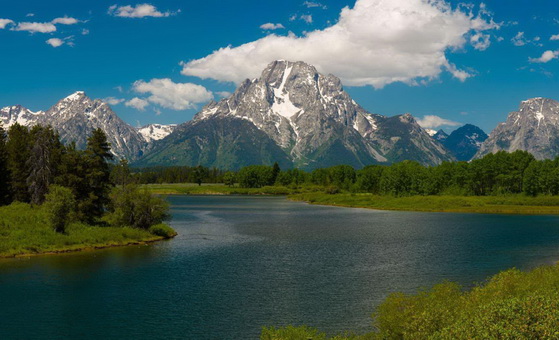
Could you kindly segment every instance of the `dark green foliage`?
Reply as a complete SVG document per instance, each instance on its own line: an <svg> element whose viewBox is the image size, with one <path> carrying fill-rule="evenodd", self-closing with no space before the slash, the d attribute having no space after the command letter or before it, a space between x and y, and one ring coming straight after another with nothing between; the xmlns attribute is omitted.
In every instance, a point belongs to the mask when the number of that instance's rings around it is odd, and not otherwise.
<svg viewBox="0 0 559 340"><path fill-rule="evenodd" d="M223 176L223 183L228 186L231 187L236 183L237 179L236 173L232 172L226 172Z"/></svg>
<svg viewBox="0 0 559 340"><path fill-rule="evenodd" d="M326 338L325 332L324 334L315 329L304 326L298 327L290 326L280 328L276 328L272 327L268 328L264 327L261 334L260 339L263 340L310 340L308 339L317 340L325 340Z"/></svg>
<svg viewBox="0 0 559 340"><path fill-rule="evenodd" d="M30 172L27 162L30 156L32 139L28 128L20 125L17 123L10 127L8 134L7 150L8 154L8 163L11 176L11 187L13 200L21 202L30 202L30 197L27 182Z"/></svg>
<svg viewBox="0 0 559 340"><path fill-rule="evenodd" d="M158 225L154 225L149 228L149 232L152 234L166 238L171 238L177 235L176 231L167 225L165 224L156 224Z"/></svg>
<svg viewBox="0 0 559 340"><path fill-rule="evenodd" d="M11 191L10 186L11 176L8 163L7 136L5 131L0 122L0 206L6 205L11 202Z"/></svg>
<svg viewBox="0 0 559 340"><path fill-rule="evenodd" d="M376 194L380 193L381 187L381 180L384 169L383 166L372 165L374 166L368 166L359 171L358 171L356 184L357 184L358 191L372 193Z"/></svg>
<svg viewBox="0 0 559 340"><path fill-rule="evenodd" d="M292 188L312 188L321 187L320 191L335 193L341 192L368 193L401 197L418 195L489 196L517 194L524 193L530 195L559 195L559 159L538 161L530 154L524 151L516 151L512 153L502 151L471 162L445 162L435 167L426 167L414 161L404 161L389 166L383 165L371 165L356 171L352 166L344 165L316 169L309 173L299 169L280 170L279 167L259 166L248 166L243 168L234 176L233 172L226 173L216 169L205 169L207 174L203 182L214 183L225 183L230 186L237 180L242 188L257 188L273 185ZM146 169L134 174L140 183L199 183L196 173L197 168L183 167Z"/></svg>
<svg viewBox="0 0 559 340"><path fill-rule="evenodd" d="M163 199L150 193L144 189L140 189L133 184L113 188L110 197L109 213L103 218L110 224L116 226L128 226L143 229L149 229L150 227L161 223L169 217L168 211L169 207L168 203Z"/></svg>
<svg viewBox="0 0 559 340"><path fill-rule="evenodd" d="M34 126L31 131L32 141L32 146L29 159L27 161L27 165L30 171L27 181L28 188L32 204L42 204L44 200L50 184L54 182L55 176L57 175L61 160L63 147L58 136L51 127Z"/></svg>
<svg viewBox="0 0 559 340"><path fill-rule="evenodd" d="M239 172L238 177L239 185L243 188L259 188L265 186L274 185L274 175L273 168L269 166L257 165L253 165L242 168Z"/></svg>
<svg viewBox="0 0 559 340"><path fill-rule="evenodd" d="M65 232L66 228L70 222L70 214L75 210L75 198L70 189L52 184L48 189L43 206L49 222L52 227L56 232L63 233Z"/></svg>
<svg viewBox="0 0 559 340"><path fill-rule="evenodd" d="M264 328L261 334L261 339L340 339L401 339L405 340L444 339L559 339L559 265L548 267L540 267L528 273L513 269L502 272L491 278L487 283L465 291L457 283L447 282L436 285L430 289L422 290L413 295L393 293L379 306L373 316L375 331L364 335L346 335L329 337L317 330L306 326L296 327L290 326L282 328Z"/></svg>
<svg viewBox="0 0 559 340"><path fill-rule="evenodd" d="M204 167L200 166L197 166L194 170L193 174L193 178L194 182L198 184L200 187L203 182L203 179L208 176L207 171L208 169Z"/></svg>
<svg viewBox="0 0 559 340"><path fill-rule="evenodd" d="M388 339L540 339L557 338L559 334L559 266L539 268L531 272L524 273L514 269L503 272L493 277L487 284L465 292L455 283L443 283L415 295L393 294L387 298L374 315L379 338Z"/></svg>
<svg viewBox="0 0 559 340"><path fill-rule="evenodd" d="M135 182L142 184L182 183L196 183L200 174L199 166L194 167L184 166L173 166L171 167L160 167L148 168L134 169L132 176ZM226 171L215 168L210 168L200 167L204 169L201 171L203 183L222 183L224 180L224 175ZM199 174L195 174L198 170Z"/></svg>
<svg viewBox="0 0 559 340"><path fill-rule="evenodd" d="M83 217L90 223L94 222L96 218L100 218L103 214L106 206L109 200L110 185L110 173L109 162L114 158L110 151L110 145L104 132L100 129L94 129L87 142L87 147L85 151L86 162L85 176L89 191L87 197L79 205L79 209Z"/></svg>
<svg viewBox="0 0 559 340"><path fill-rule="evenodd" d="M131 183L134 181L127 159L121 159L120 162L112 167L110 175L111 181L114 185L119 185L123 186Z"/></svg>

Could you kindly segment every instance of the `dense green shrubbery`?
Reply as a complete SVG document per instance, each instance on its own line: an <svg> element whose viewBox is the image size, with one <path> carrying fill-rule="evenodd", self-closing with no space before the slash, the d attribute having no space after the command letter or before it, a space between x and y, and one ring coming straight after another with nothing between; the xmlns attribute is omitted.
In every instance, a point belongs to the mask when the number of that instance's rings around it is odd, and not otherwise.
<svg viewBox="0 0 559 340"><path fill-rule="evenodd" d="M142 229L148 229L152 226L161 223L169 217L168 211L169 205L164 199L153 195L145 189L140 189L134 184L130 184L124 186L114 187L110 195L110 204L108 205L109 211L104 217L105 221L114 226L129 226Z"/></svg>
<svg viewBox="0 0 559 340"><path fill-rule="evenodd" d="M48 189L48 193L46 196L43 206L50 224L56 232L65 232L66 228L71 221L70 215L75 211L76 205L75 198L71 190L67 188L55 185L51 185Z"/></svg>
<svg viewBox="0 0 559 340"><path fill-rule="evenodd" d="M398 293L390 295L379 307L373 316L376 332L360 336L336 337L330 339L411 339L415 340L430 339L559 339L559 265L547 267L540 267L528 273L513 269L502 272L490 279L486 284L478 286L468 291L463 291L458 284L450 282L443 283L413 295ZM289 327L280 329L265 328L262 333L262 339L325 339L324 334L307 327Z"/></svg>
<svg viewBox="0 0 559 340"><path fill-rule="evenodd" d="M170 238L175 236L177 235L176 231L167 225L162 223L151 226L148 230L152 233L152 234L166 238Z"/></svg>
<svg viewBox="0 0 559 340"><path fill-rule="evenodd" d="M13 255L76 250L87 248L123 245L141 241L151 241L159 238L146 230L128 227L97 227L78 222L72 222L67 225L64 233L55 232L49 223L45 223L48 219L46 209L39 209L28 204L15 202L8 206L0 207L0 257Z"/></svg>

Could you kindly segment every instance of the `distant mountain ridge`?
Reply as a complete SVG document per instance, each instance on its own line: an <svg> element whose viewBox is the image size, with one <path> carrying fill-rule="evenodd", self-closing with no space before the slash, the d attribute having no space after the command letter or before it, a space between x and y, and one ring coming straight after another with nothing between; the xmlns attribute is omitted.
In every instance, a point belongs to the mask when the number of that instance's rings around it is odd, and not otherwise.
<svg viewBox="0 0 559 340"><path fill-rule="evenodd" d="M93 129L100 128L105 132L112 147L112 152L119 158L125 158L131 160L135 160L142 156L150 147L153 141L163 138L172 131L173 126L154 125L137 130L119 118L112 110L108 104L99 99L93 100L82 91L77 91L58 102L46 111L33 112L19 105L0 109L0 121L6 129L16 123L26 126L38 125L50 125L59 132L61 139L64 143L75 142L78 148L85 148L88 137Z"/></svg>
<svg viewBox="0 0 559 340"><path fill-rule="evenodd" d="M480 158L489 153L494 153L502 150L510 152L518 150L522 150L530 152L537 159L552 159L559 156L559 102L551 99L543 98L532 98L521 103L518 111L511 112L504 123L500 123L491 133L488 138L482 145L479 151L474 158Z"/></svg>
<svg viewBox="0 0 559 340"><path fill-rule="evenodd" d="M227 134L234 134L242 141L253 140L256 130L264 133L266 137L259 151L251 154L260 155L277 154L277 147L296 168L311 169L340 164L348 164L358 168L370 164L379 164L395 162L407 159L416 160L428 166L455 159L440 143L432 139L410 114L392 117L369 113L360 106L344 91L340 80L332 75L321 75L314 67L303 62L292 62L280 60L270 63L258 79L245 80L230 97L217 102L210 102L189 122L182 124L168 137L155 144L152 152L139 160L138 164L145 165L168 164L186 164L195 159L206 161L202 165L211 166L223 163L205 158L202 154L219 154L221 150L235 148L236 139L226 138L222 130L206 127L222 125L224 121L243 121L253 126L257 130L246 128L247 124L235 124L236 131L228 131ZM261 158L243 159L243 153L234 153L236 166L265 161ZM179 157L177 153L180 145L198 154ZM259 146L255 145L248 148L253 151ZM269 143L268 139L274 142L275 147ZM199 134L202 129L206 134Z"/></svg>
<svg viewBox="0 0 559 340"><path fill-rule="evenodd" d="M448 136L442 129L433 137L439 140L456 158L459 161L470 161L480 149L482 144L488 137L486 133L483 130L476 126L471 124L467 124L455 130Z"/></svg>

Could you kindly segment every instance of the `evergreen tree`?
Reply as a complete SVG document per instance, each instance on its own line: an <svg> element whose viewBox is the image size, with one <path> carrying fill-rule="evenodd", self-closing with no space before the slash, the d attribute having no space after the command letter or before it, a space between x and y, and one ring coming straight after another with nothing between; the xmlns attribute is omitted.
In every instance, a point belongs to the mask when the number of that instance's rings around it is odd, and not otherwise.
<svg viewBox="0 0 559 340"><path fill-rule="evenodd" d="M57 166L59 165L61 144L58 136L51 127L45 127L35 126L31 131L33 142L29 158L27 162L30 173L27 179L28 189L32 204L42 204L48 191L49 185L53 183L57 172Z"/></svg>
<svg viewBox="0 0 559 340"><path fill-rule="evenodd" d="M269 185L273 185L276 181L278 177L279 173L280 175L281 170L278 163L276 161L273 165L272 171L272 175L271 184Z"/></svg>
<svg viewBox="0 0 559 340"><path fill-rule="evenodd" d="M127 159L121 159L119 163L112 168L111 173L111 182L115 185L126 186L124 185L130 184L133 180L130 169L128 163Z"/></svg>
<svg viewBox="0 0 559 340"><path fill-rule="evenodd" d="M11 201L10 185L10 181L11 175L8 166L7 137L5 130L3 128L0 122L0 206L9 204Z"/></svg>
<svg viewBox="0 0 559 340"><path fill-rule="evenodd" d="M31 143L31 136L28 128L16 123L9 128L8 135L8 140L6 145L8 156L8 164L11 176L11 184L12 196L15 201L26 202L30 202L30 196L28 191L27 182L30 172L30 168L26 165L30 155Z"/></svg>
<svg viewBox="0 0 559 340"><path fill-rule="evenodd" d="M109 200L109 194L111 186L110 179L110 170L109 163L113 158L111 151L110 144L108 143L106 135L100 128L93 130L92 134L88 139L85 154L86 160L86 181L89 190L88 197L80 203L79 209L86 221L92 222L103 215L105 207Z"/></svg>

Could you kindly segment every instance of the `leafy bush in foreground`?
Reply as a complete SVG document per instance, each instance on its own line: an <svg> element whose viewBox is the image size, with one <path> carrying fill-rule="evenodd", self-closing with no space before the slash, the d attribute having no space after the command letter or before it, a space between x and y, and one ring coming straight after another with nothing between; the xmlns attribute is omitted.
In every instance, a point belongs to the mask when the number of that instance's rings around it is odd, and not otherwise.
<svg viewBox="0 0 559 340"><path fill-rule="evenodd" d="M159 224L152 226L151 226L148 231L155 235L167 238L169 238L173 237L177 235L176 231L167 225L165 224Z"/></svg>
<svg viewBox="0 0 559 340"><path fill-rule="evenodd" d="M516 269L507 270L494 276L485 284L468 291L463 291L458 284L449 281L412 295L397 293L390 295L379 307L373 316L376 332L359 336L335 337L330 339L510 339L559 339L559 265L547 267L541 267L529 272L522 272ZM325 335L309 327L290 327L284 328L264 328L261 339L326 339Z"/></svg>
<svg viewBox="0 0 559 340"><path fill-rule="evenodd" d="M51 185L48 190L48 194L45 196L45 200L43 207L47 215L48 221L55 231L61 233L65 232L67 225L71 222L69 217L76 205L75 198L70 189L55 185Z"/></svg>

